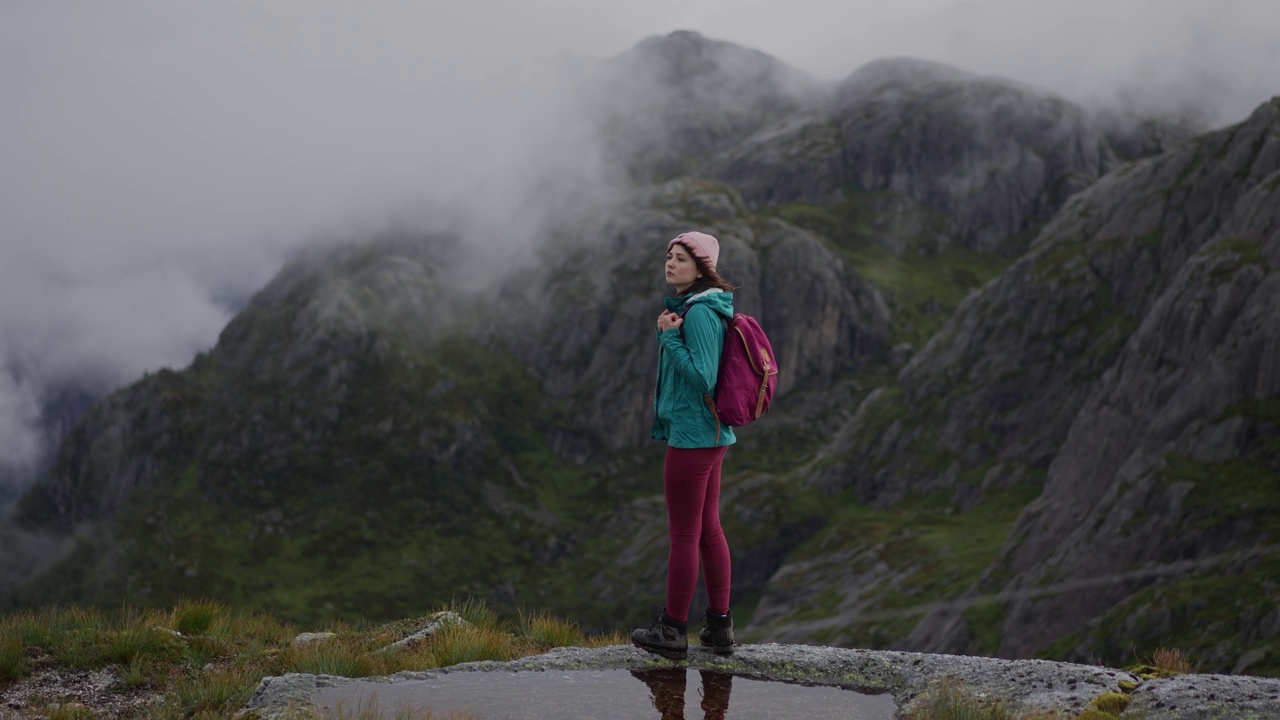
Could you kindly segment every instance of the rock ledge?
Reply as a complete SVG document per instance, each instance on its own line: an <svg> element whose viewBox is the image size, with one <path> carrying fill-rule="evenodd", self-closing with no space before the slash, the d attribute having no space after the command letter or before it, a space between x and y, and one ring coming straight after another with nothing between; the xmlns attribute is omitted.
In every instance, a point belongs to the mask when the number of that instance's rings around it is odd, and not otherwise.
<svg viewBox="0 0 1280 720"><path fill-rule="evenodd" d="M789 645L741 645L733 656L717 656L699 647L692 648L686 662L667 661L627 645L594 649L563 648L509 662L474 662L428 672L406 672L382 678L363 678L361 682L404 682L463 672L635 669L682 666L726 672L747 677L841 687L865 693L891 693L899 707L907 710L930 684L946 676L957 679L978 695L1013 699L1028 709L1055 710L1076 714L1089 707L1092 700L1104 694L1123 692L1121 681L1135 688L1129 708L1148 720L1207 720L1211 718L1280 718L1280 679L1213 675L1189 675L1147 681L1124 670L1040 660L1007 660L979 657ZM293 674L264 678L240 716L278 719L309 705L317 688L340 687L356 680L324 675Z"/></svg>

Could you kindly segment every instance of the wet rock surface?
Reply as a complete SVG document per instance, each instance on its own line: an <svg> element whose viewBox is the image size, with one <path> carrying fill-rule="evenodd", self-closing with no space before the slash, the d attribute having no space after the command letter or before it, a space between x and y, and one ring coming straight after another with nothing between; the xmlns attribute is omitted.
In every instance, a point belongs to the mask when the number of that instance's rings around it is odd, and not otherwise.
<svg viewBox="0 0 1280 720"><path fill-rule="evenodd" d="M1193 675L1146 681L1128 672L1111 668L1036 660L1006 660L978 657L770 644L740 646L733 656L718 656L700 648L692 648L687 662L666 661L627 645L596 649L564 648L510 662L476 662L425 673L403 673L383 678L356 680L331 676L294 674L265 678L245 708L263 718L284 717L288 710L312 705L319 690L334 698L332 690L372 682L392 684L439 678L457 673L626 670L681 668L716 671L742 677L842 688L870 695L891 694L899 710L908 710L932 682L951 677L979 696L1011 699L1025 708L1080 713L1103 694L1124 692L1121 683L1138 686L1132 693L1134 707L1145 707L1149 720L1280 716L1280 680L1233 676Z"/></svg>

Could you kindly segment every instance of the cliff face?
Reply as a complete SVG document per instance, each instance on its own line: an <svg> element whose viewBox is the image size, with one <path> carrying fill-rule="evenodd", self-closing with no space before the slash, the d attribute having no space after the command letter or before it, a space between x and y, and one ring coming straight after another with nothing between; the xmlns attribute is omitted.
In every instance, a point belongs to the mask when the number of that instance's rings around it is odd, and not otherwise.
<svg viewBox="0 0 1280 720"><path fill-rule="evenodd" d="M869 399L827 452L839 460L816 477L826 487L846 487L875 505L892 506L913 495L941 494L955 510L982 507L991 496L1030 484L1044 489L1020 516L980 580L912 627L907 647L1025 656L1039 652L1117 652L1136 638L1150 638L1196 616L1185 588L1209 573L1240 574L1240 583L1263 579L1275 565L1263 549L1274 541L1274 525L1266 516L1276 497L1277 310L1275 258L1280 242L1280 101L1271 101L1240 126L1202 137L1168 154L1124 166L1071 199L1009 271L968 299L899 375L894 387ZM817 578L800 566L783 569L799 575L785 601L764 599L761 612L769 618L814 601L829 585L818 583L797 597L795 588ZM1249 620L1221 619L1205 632L1260 638L1249 622L1270 616L1264 600L1247 596L1235 601ZM832 617L856 623L857 603L848 599ZM882 554L867 547L868 563ZM861 575L873 587L883 579ZM1214 662L1234 665L1225 653ZM1166 619L1147 625L1151 613Z"/></svg>
<svg viewBox="0 0 1280 720"><path fill-rule="evenodd" d="M1100 614L1113 623L1132 623L1152 614L1188 612L1186 598L1151 599L1145 584L1123 576L1137 569L1156 568L1178 590L1215 575L1236 576L1242 585L1274 585L1276 563L1269 550L1279 536L1274 514L1280 463L1280 255L1280 100L1260 108L1245 125L1197 142L1178 176L1152 169L1152 186L1170 189L1169 205L1182 208L1189 242L1161 243L1157 252L1168 279L1162 287L1134 296L1139 324L1115 360L1089 392L1048 469L1044 494L1025 511L1003 551L1000 564L1016 575L1008 586L1012 590L1119 575L1116 585L1068 591L1046 597L1017 595L1002 628L1002 652L1020 655L1040 647L1037 635L1065 636ZM1213 619L1214 629L1259 646L1280 623L1272 602L1274 587L1256 597L1241 591L1234 599L1242 617ZM1112 646L1125 641L1125 629L1100 626L1096 638ZM1173 570L1187 559L1196 561L1195 570ZM1207 167L1194 167L1196 152ZM1032 618L1053 618L1047 627Z"/></svg>
<svg viewBox="0 0 1280 720"><path fill-rule="evenodd" d="M950 222L934 242L984 250L1021 250L1029 233L1048 219L1069 196L1100 177L1116 160L1100 124L1083 110L1057 97L995 78L983 78L931 63L901 59L872 62L839 85L821 110L793 116L751 138L718 159L711 172L741 187L748 201L826 203L838 198L845 187L898 193L944 214Z"/></svg>
<svg viewBox="0 0 1280 720"><path fill-rule="evenodd" d="M1175 144L1180 130L1118 125L1032 89L912 60L876 63L829 89L758 53L680 33L647 42L598 70L616 90L599 107L616 159L637 185L552 222L532 261L492 289L469 287L467 238L408 232L313 249L289 264L186 371L152 374L97 405L70 435L50 473L20 501L17 526L84 537L58 564L14 590L17 603L207 595L300 618L403 616L409 607L474 593L507 606L547 606L595 625L637 620L664 586L665 513L659 496L661 451L648 440L665 240L694 226L721 238L724 273L739 286L736 309L759 317L780 357L782 387L767 421L743 429L727 465L722 512L733 547L736 602L746 637L1013 656L1110 657L1167 643L1199 651L1214 668L1274 672L1263 648L1280 634L1280 617L1263 600L1274 589L1278 461L1280 100L1265 104L1244 124ZM1233 587L1259 587L1257 595L1226 600Z"/></svg>

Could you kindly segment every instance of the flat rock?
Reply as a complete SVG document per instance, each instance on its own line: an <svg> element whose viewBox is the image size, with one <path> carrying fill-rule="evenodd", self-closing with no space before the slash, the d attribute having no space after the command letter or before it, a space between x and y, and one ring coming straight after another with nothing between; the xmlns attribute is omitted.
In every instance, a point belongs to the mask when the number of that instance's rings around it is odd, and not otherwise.
<svg viewBox="0 0 1280 720"><path fill-rule="evenodd" d="M459 672L524 672L682 667L719 671L747 677L844 688L869 694L890 693L901 710L908 710L929 684L945 677L957 679L969 690L980 696L1011 699L1027 710L1055 710L1076 714L1089 707L1092 700L1104 694L1122 692L1120 682L1136 684L1132 706L1145 709L1147 720L1200 720L1210 718L1280 717L1280 680L1237 676L1189 675L1146 681L1131 673L1111 668L1038 660L1005 660L981 657L770 644L740 646L732 656L718 656L699 647L692 648L686 662L668 661L626 645L594 649L563 648L509 662L476 662L428 672L406 672L382 678L347 679L333 676L292 674L264 679L243 711L264 718L282 718L299 707L309 705L317 690L371 682L393 683L428 679Z"/></svg>
<svg viewBox="0 0 1280 720"><path fill-rule="evenodd" d="M1148 718L1177 718L1189 720L1248 720L1280 717L1280 680L1247 676L1211 675L1181 675L1173 678L1150 680L1134 691L1131 707L1140 712L1145 711Z"/></svg>

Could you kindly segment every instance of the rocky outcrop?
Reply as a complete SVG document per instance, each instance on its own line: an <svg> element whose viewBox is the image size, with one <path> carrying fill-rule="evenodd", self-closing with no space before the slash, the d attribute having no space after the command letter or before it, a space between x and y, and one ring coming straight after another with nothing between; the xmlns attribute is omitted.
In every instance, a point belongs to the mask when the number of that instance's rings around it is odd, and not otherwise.
<svg viewBox="0 0 1280 720"><path fill-rule="evenodd" d="M1067 198L1103 174L1110 152L1083 110L1062 99L996 79L968 77L953 69L911 61L893 60L873 63L858 71L837 89L835 107L845 144L843 150L847 180L866 190L894 190L953 217L956 243L989 251L1049 219Z"/></svg>
<svg viewBox="0 0 1280 720"><path fill-rule="evenodd" d="M1184 561L1199 560L1200 572L1248 573L1255 548L1274 541L1274 533L1257 513L1274 501L1266 488L1280 461L1274 404L1280 393L1276 257L1280 249L1280 104L1280 99L1264 105L1245 123L1183 145L1175 152L1122 167L1071 200L1011 270L973 296L898 376L896 388L870 397L828 453L849 460L825 467L814 479L833 487L850 486L868 501L885 507L912 495L945 492L960 510L1002 489L1043 482L1043 494L1027 508L981 582L956 603L944 603L913 628L906 645L919 649L975 651L974 603L994 601L1003 608L996 651L1009 656L1027 656L1071 636L1076 655L1116 647L1144 632L1134 619L1148 612L1170 612L1177 618L1186 599L1150 597L1152 586L1188 577ZM774 615L814 600L829 585L819 583L780 606L766 597L760 606ZM1127 601L1135 602L1093 637L1075 634ZM1249 617L1266 617L1265 601L1242 601ZM1222 634L1260 638L1242 625L1216 627ZM1233 656L1213 658L1218 667L1236 665ZM800 565L780 573L805 573Z"/></svg>
<svg viewBox="0 0 1280 720"><path fill-rule="evenodd" d="M1114 162L1114 155L1096 121L1083 109L1063 99L1001 79L975 76L943 65L904 59L871 62L837 87L821 112L799 113L773 125L718 157L707 172L739 188L749 203L827 203L841 200L848 191L901 194L949 219L947 234L933 239L934 245L950 243L983 250L1021 250L1029 234L1046 221L1070 196L1101 176Z"/></svg>
<svg viewBox="0 0 1280 720"><path fill-rule="evenodd" d="M1046 469L1086 400L1126 347L1141 354L1152 347L1130 344L1130 338L1160 298L1176 304L1180 295L1168 293L1180 276L1173 274L1211 241L1226 243L1223 250L1205 249L1210 256L1243 257L1228 248L1240 239L1249 258L1257 258L1274 233L1260 213L1270 194L1267 149L1276 128L1268 105L1246 125L1205 138L1174 153L1137 164L1110 175L1074 199L1044 231L1028 253L995 282L969 298L922 352L915 356L899 375L900 398L880 397L859 421L879 438L858 448L858 459L844 477L860 486L864 496L896 498L905 493L954 486L959 473L975 467L1005 464L984 482L998 484L1017 480L1020 472ZM912 411L913 417L875 429L876 408L895 403ZM927 445L944 458L941 474L922 463L920 448ZM1165 342L1194 345L1191 338L1180 335Z"/></svg>
<svg viewBox="0 0 1280 720"><path fill-rule="evenodd" d="M700 669L758 679L844 688L870 695L890 695L900 712L909 712L930 688L946 677L977 697L1006 701L1027 712L1062 712L1076 717L1105 695L1119 698L1152 720L1196 720L1227 717L1266 717L1280 712L1280 681L1207 675L1187 675L1147 680L1128 672L1102 667L1032 660L1010 661L985 658L769 644L740 646L732 656L717 656L701 648L693 648L686 662L663 661L627 645L594 649L564 648L514 661L469 663L426 673L401 673L391 677L356 680L332 676L295 674L264 678L243 710L263 718L285 717L299 707L311 707L321 689L330 701L348 696L353 704L380 691L391 696L396 684L469 677L473 673L554 672L556 676L577 672ZM555 711L570 715L575 698L558 693ZM733 708L732 694L726 703Z"/></svg>
<svg viewBox="0 0 1280 720"><path fill-rule="evenodd" d="M1274 480L1280 472L1280 418L1274 406L1280 396L1280 100L1261 109L1227 141L1203 143L1201 153L1224 152L1231 161L1207 181L1235 191L1204 205L1217 222L1201 231L1212 238L1185 261L1153 302L1112 366L1090 392L1049 467L1043 495L1026 510L1008 542L1001 564L1017 575L1011 589L1088 578L1189 558L1219 558L1199 572L1230 572L1240 553L1277 539L1263 508L1252 506L1247 486ZM1123 586L1022 599L1011 604L1003 651L1018 655L1037 645L1026 630L1031 618L1053 618L1051 634L1066 634L1129 595L1129 588ZM1143 543L1120 542L1120 536L1142 536Z"/></svg>

